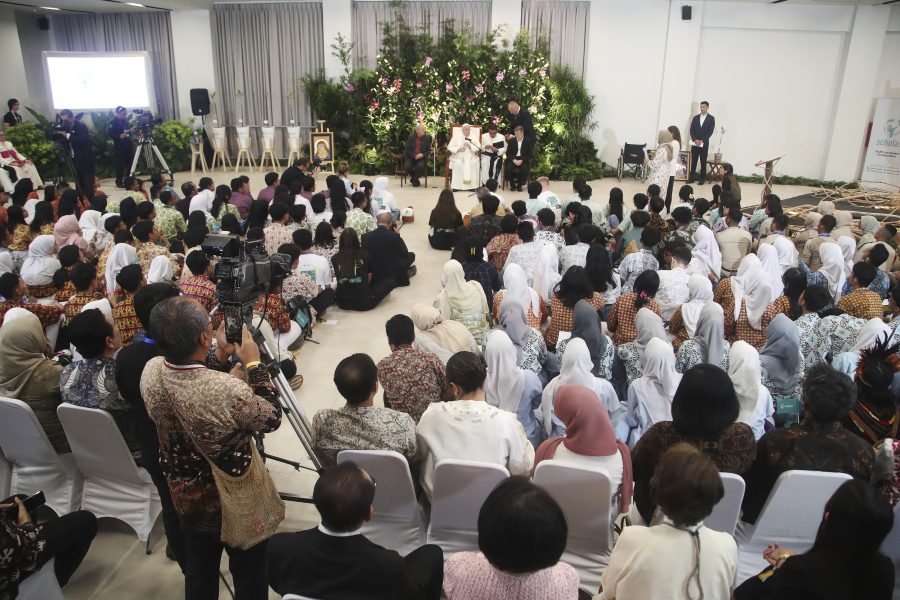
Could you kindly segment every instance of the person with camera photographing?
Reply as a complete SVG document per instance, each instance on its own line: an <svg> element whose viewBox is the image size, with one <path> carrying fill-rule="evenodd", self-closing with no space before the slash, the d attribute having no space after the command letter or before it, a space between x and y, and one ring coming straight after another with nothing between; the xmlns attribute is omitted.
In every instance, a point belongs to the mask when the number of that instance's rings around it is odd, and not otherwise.
<svg viewBox="0 0 900 600"><path fill-rule="evenodd" d="M113 140L116 169L116 188L124 188L124 178L129 172L133 157L133 147L130 135L129 127L127 121L127 109L122 106L118 106L115 111L116 118L111 121L108 126L108 137Z"/></svg>
<svg viewBox="0 0 900 600"><path fill-rule="evenodd" d="M82 196L90 193L93 188L96 162L94 151L90 139L89 130L85 124L75 118L73 112L69 109L63 109L59 114L63 131L71 151L77 179L77 185Z"/></svg>
<svg viewBox="0 0 900 600"><path fill-rule="evenodd" d="M258 348L245 324L240 343L232 344L226 340L224 324L215 332L209 314L196 300L181 296L159 302L150 313L150 329L161 355L149 361L143 371L140 388L149 415L157 427L160 444L160 466L168 482L183 531L186 566L185 600L210 600L218 598L220 561L223 549L229 556L236 600L267 599L266 542L284 517L284 506L256 448L254 436L276 430L281 424L282 410ZM239 362L233 367L228 363L234 354ZM215 351L210 351L214 338L218 341ZM218 483L228 480L227 488Z"/></svg>

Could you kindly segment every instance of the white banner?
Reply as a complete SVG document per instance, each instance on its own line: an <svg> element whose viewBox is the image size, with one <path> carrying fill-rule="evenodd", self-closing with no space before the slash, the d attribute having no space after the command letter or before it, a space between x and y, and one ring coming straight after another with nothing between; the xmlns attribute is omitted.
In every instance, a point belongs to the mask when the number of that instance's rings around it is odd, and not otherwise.
<svg viewBox="0 0 900 600"><path fill-rule="evenodd" d="M878 98L861 179L868 182L881 182L893 185L883 187L887 190L895 192L900 185L900 98ZM867 187L879 188L877 185L867 184Z"/></svg>

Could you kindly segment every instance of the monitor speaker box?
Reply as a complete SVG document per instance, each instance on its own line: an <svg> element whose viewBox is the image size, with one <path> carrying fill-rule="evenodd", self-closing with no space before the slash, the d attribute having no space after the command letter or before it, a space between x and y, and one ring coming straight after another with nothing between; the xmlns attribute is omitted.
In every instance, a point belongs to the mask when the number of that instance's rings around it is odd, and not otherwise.
<svg viewBox="0 0 900 600"><path fill-rule="evenodd" d="M210 114L210 97L207 89L204 88L190 89L190 97L192 114L195 116L202 116Z"/></svg>
<svg viewBox="0 0 900 600"><path fill-rule="evenodd" d="M48 17L44 16L38 16L37 22L38 24L39 30L44 31L48 31L50 28L50 23Z"/></svg>
<svg viewBox="0 0 900 600"><path fill-rule="evenodd" d="M686 21L690 21L692 18L692 7L689 5L682 5L682 20Z"/></svg>

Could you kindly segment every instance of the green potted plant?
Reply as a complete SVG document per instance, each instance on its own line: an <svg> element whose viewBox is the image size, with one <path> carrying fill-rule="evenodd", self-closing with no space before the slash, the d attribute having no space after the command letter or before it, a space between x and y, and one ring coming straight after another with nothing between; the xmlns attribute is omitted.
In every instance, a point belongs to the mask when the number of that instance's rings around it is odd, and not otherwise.
<svg viewBox="0 0 900 600"><path fill-rule="evenodd" d="M714 153L714 162L722 162L722 153L721 149L722 145L722 141L726 132L726 128L722 127L720 129L720 136L719 140L718 149L716 153Z"/></svg>

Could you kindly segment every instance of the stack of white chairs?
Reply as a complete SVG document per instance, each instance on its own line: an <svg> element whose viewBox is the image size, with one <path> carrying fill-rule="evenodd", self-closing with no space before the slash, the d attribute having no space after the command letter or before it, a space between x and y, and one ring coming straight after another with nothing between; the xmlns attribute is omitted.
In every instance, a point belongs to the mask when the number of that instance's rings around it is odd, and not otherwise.
<svg viewBox="0 0 900 600"><path fill-rule="evenodd" d="M57 454L31 408L20 400L0 397L0 447L8 460L12 463L10 494L22 494L29 495L43 490L46 500L46 506L59 515L64 515L79 509L82 500L83 476L79 470L72 454Z"/></svg>

